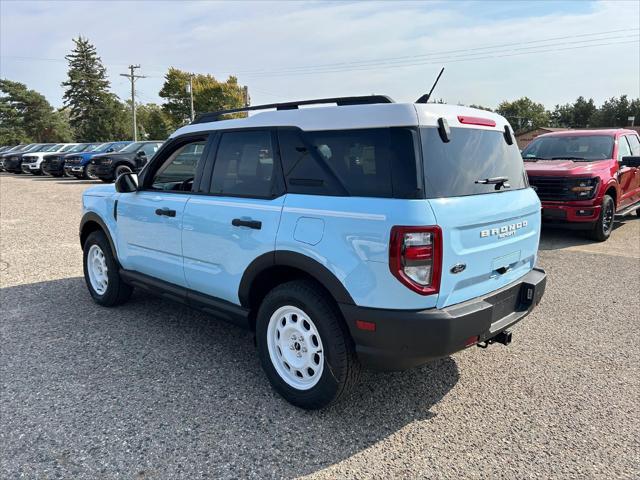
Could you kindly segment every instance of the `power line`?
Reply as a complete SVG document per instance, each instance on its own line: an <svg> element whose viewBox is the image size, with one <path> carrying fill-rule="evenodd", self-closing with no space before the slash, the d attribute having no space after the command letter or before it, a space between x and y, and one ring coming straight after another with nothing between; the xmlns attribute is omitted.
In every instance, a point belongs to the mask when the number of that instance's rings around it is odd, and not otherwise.
<svg viewBox="0 0 640 480"><path fill-rule="evenodd" d="M349 70L361 67L394 65L408 63L412 65L414 62L409 60L426 59L434 56L461 53L463 54L445 58L456 58L460 56L471 56L491 53L484 51L502 48L538 44L560 40L591 37L598 37L615 33L627 32L629 33L639 31L640 28L631 28L564 36L550 37L542 39L460 49L452 50L436 51L424 54L409 55L366 60L288 67L273 70L263 69L238 70L234 72L228 71L219 71L218 74L245 74L250 77L269 76L276 74L298 71L323 71L328 68L330 73L338 71ZM544 45L535 45L531 47L523 47L530 49L542 48L560 45L594 42L628 37L624 36L605 38L595 38ZM30 60L55 61L66 61L61 59L19 56L2 56L6 58L10 58ZM123 63L105 63L109 65L123 65ZM167 68L159 65L148 65L152 67ZM587 47L592 45L584 45Z"/></svg>
<svg viewBox="0 0 640 480"><path fill-rule="evenodd" d="M484 50L488 50L515 46L528 45L553 41L607 35L615 33L640 31L640 28L632 28L630 29L623 29L566 36L552 37L538 40L524 41L502 44L469 48L431 52L426 54L419 54L368 60L355 61L290 67L287 70L344 66L356 66L360 64L364 64L404 60L420 58L437 55ZM262 69L255 70L239 70L235 72L239 74L246 73L256 73L266 71ZM590 41L600 41L605 39L599 38L595 38ZM544 47L548 45L539 45L539 47ZM590 40L582 40L586 42Z"/></svg>
<svg viewBox="0 0 640 480"><path fill-rule="evenodd" d="M592 43L586 44L583 42L592 42L602 40L613 40L623 38L628 39L628 36L620 36L594 40L585 40L574 42L565 42L533 47L526 47L519 49L514 49L493 51L479 52L469 54L451 55L436 57L426 58L420 61L388 62L377 62L369 64L330 68L309 68L305 70L273 70L254 74L246 73L243 76L251 78L271 77L275 76L335 73L346 71L358 71L382 69L389 67L400 67L422 65L426 65L436 63L456 63L460 61L492 58L550 52L554 51L567 50L567 48L554 48L570 44L582 44L578 48L584 48L625 43L636 43L639 37L633 36L634 40L629 40L622 42L600 43ZM518 53L513 53L521 50L531 50Z"/></svg>

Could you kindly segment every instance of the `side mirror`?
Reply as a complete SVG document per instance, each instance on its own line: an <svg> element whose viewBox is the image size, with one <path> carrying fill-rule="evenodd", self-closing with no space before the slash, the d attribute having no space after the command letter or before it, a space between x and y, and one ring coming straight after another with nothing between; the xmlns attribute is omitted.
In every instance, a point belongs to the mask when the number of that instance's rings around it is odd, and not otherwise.
<svg viewBox="0 0 640 480"><path fill-rule="evenodd" d="M640 168L640 156L624 156L626 157L622 157L621 161L619 163L622 168L622 166Z"/></svg>
<svg viewBox="0 0 640 480"><path fill-rule="evenodd" d="M105 153L110 153L115 152L115 148L111 147L107 149Z"/></svg>
<svg viewBox="0 0 640 480"><path fill-rule="evenodd" d="M136 173L130 172L126 172L119 175L115 181L115 190L120 193L129 193L134 192L138 190L138 177Z"/></svg>
<svg viewBox="0 0 640 480"><path fill-rule="evenodd" d="M142 150L141 150L137 152L136 156L138 157L142 157L146 156L146 153Z"/></svg>

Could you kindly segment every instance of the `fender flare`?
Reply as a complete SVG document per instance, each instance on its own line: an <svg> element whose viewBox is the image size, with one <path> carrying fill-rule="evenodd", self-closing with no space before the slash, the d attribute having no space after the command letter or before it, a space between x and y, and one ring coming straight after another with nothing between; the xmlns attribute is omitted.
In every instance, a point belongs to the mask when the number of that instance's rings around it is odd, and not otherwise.
<svg viewBox="0 0 640 480"><path fill-rule="evenodd" d="M602 191L602 196L604 196L609 189L612 188L615 190L616 194L616 200L619 200L620 196L620 187L618 181L614 178L610 178L608 182L604 183L604 184L601 191ZM617 208L617 205L614 206Z"/></svg>
<svg viewBox="0 0 640 480"><path fill-rule="evenodd" d="M106 236L110 246L113 255L116 260L117 258L117 252L109 229L107 225L97 213L89 211L85 213L82 218L80 223L79 232L79 237L81 245L81 249L83 247L82 238L85 226L88 223L93 222L98 224L104 232Z"/></svg>
<svg viewBox="0 0 640 480"><path fill-rule="evenodd" d="M297 252L285 250L278 250L265 253L253 260L245 270L239 285L238 294L239 299L242 306L248 307L250 303L249 298L250 289L255 279L264 271L269 268L276 266L283 266L295 268L308 274L329 291L329 292L338 303L354 305L355 303L353 299L341 281L325 266L316 260L306 255Z"/></svg>

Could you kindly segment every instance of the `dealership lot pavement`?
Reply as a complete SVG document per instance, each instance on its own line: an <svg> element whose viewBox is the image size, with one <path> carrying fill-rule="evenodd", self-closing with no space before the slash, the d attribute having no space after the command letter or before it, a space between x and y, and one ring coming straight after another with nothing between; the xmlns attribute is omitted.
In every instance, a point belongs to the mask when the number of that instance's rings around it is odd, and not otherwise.
<svg viewBox="0 0 640 480"><path fill-rule="evenodd" d="M639 478L640 470L640 218L627 216L605 244L595 244L576 233L544 231L539 263L549 272L547 292L539 308L514 330L514 343L508 347L473 348L419 369L398 373L367 373L350 399L327 411L308 413L293 408L272 391L259 366L250 334L179 305L137 294L124 307L103 309L92 303L84 285L77 231L80 215L80 195L92 182L1 174L0 179L0 340L0 478L259 478L307 476L311 478Z"/></svg>

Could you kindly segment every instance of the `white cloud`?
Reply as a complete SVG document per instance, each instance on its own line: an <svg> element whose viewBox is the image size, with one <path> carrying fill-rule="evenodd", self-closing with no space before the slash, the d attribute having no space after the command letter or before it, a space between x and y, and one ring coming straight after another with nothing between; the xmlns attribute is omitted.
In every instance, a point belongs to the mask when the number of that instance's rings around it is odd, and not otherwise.
<svg viewBox="0 0 640 480"><path fill-rule="evenodd" d="M549 106L574 100L579 95L592 96L598 102L615 95L640 96L640 46L637 39L640 11L639 2L576 3L552 12L548 4L479 3L393 2L360 3L242 2L231 3L107 2L2 2L0 39L1 75L22 82L43 93L55 104L60 106L66 63L53 61L19 60L16 56L62 59L72 46L71 37L83 34L94 43L108 68L114 91L124 98L128 96L128 80L118 76L130 62L143 64L142 72L150 76L137 84L142 101L157 101L163 75L169 65L200 72L210 72L220 76L237 72L241 82L249 85L253 103L337 95L385 93L401 101L413 101L431 85L441 64L447 68L435 95L450 102L477 103L494 106L501 101L526 95ZM467 49L559 37L559 48L576 48L584 38L572 35L625 29L630 31L601 37L627 36L600 42L607 43L635 39L635 43L455 62ZM276 72L293 67L344 63L420 55L461 49L429 64L406 67L392 66L376 69L355 68L329 73L290 74ZM515 49L534 46L529 44L504 48L504 54L527 52Z"/></svg>

